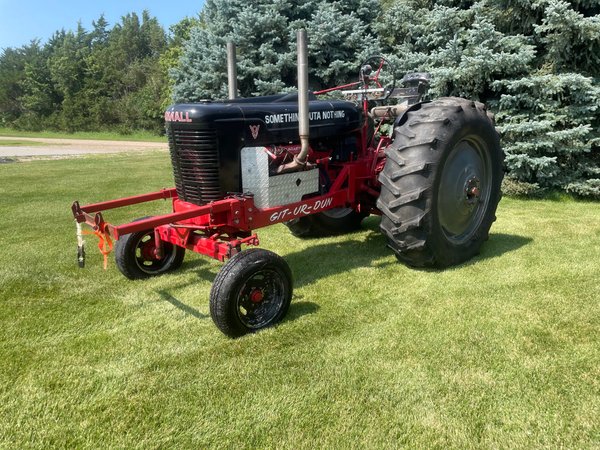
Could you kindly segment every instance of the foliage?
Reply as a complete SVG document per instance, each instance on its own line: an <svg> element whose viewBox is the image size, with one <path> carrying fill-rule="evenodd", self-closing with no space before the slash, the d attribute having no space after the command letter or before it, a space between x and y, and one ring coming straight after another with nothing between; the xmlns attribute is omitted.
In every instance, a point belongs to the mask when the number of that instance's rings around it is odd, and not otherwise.
<svg viewBox="0 0 600 450"><path fill-rule="evenodd" d="M517 180L536 183L544 187L559 188L578 194L600 197L600 140L598 132L600 96L600 87L589 78L578 74L532 75L526 78L496 82L492 87L504 93L498 102L499 112L497 116L501 131L506 141L507 164L511 171L511 177Z"/></svg>
<svg viewBox="0 0 600 450"><path fill-rule="evenodd" d="M162 112L171 102L227 97L225 46L230 39L237 44L239 93L243 96L278 93L296 88L296 29L307 28L309 36L310 87L316 89L355 80L359 63L372 53L385 53L396 66L398 78L408 71L429 71L434 76L429 96L457 95L487 102L495 113L506 151L508 176L517 181L537 185L541 189L560 190L600 199L600 6L596 0L538 0L531 2L520 0L285 0L207 0L199 18L186 18L171 28L168 35L149 13L125 15L112 29L102 15L88 32L80 24L75 31L57 31L43 46L38 40L16 49L4 49L0 54L0 126L31 130L52 129L65 131L115 129L125 133L138 129L162 132Z"/></svg>
<svg viewBox="0 0 600 450"><path fill-rule="evenodd" d="M161 111L166 110L173 100L173 96L174 80L168 75L170 70L179 67L184 45L190 38L192 29L200 24L200 19L187 17L171 27L170 32L171 36L169 46L164 53L162 53L159 59L159 63L161 71L164 77L168 82L163 84L162 91L163 102L161 106Z"/></svg>
<svg viewBox="0 0 600 450"><path fill-rule="evenodd" d="M296 84L296 29L306 28L309 36L309 56L310 84L313 89L338 84L355 77L361 60L378 49L372 26L379 11L378 0L354 0L343 2L324 0L297 1L293 0L263 0L252 2L240 0L207 0L202 13L201 25L192 30L190 41L186 42L179 66L170 71L175 83L173 92L175 101L188 101L209 98L225 98L227 94L226 55L224 50L228 41L236 42L238 61L238 85L241 96L272 94L292 89Z"/></svg>
<svg viewBox="0 0 600 450"><path fill-rule="evenodd" d="M495 111L507 155L506 161L509 177L522 182L537 184L542 188L558 188L581 195L600 198L600 10L593 2L568 2L561 0L542 0L534 2L524 2L517 0L488 0L470 1L448 0L386 1L386 10L376 28L387 52L392 53L401 71L422 70L431 72L433 76L431 96L455 95L482 100L489 103Z"/></svg>
<svg viewBox="0 0 600 450"><path fill-rule="evenodd" d="M4 126L11 126L27 130L53 129L71 131L97 130L117 127L122 131L141 129L157 131L162 128L161 105L167 80L166 74L158 64L159 57L168 47L167 36L157 20L144 11L140 19L136 13L127 14L111 30L103 16L93 23L93 29L87 32L80 23L76 32L57 31L43 47L36 41L19 49L5 49L0 57L0 123Z"/></svg>
<svg viewBox="0 0 600 450"><path fill-rule="evenodd" d="M528 65L535 56L534 47L521 35L505 35L497 30L489 9L477 4L468 9L446 5L450 2L396 2L386 13L378 26L378 32L387 46L387 52L391 54L401 74L411 71L422 70L429 71L433 77L431 96L453 95L474 98L487 102L489 94L489 84L496 79L524 73Z"/></svg>

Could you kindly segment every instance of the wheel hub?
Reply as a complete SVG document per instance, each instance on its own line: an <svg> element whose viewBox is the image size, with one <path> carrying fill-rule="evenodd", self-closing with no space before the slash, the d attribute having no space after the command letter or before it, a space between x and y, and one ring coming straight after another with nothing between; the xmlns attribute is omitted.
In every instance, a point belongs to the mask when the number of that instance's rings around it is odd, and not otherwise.
<svg viewBox="0 0 600 450"><path fill-rule="evenodd" d="M485 148L479 141L467 139L459 142L449 154L444 164L440 181L437 209L442 230L448 239L458 245L469 241L477 231L486 209L486 204L489 199L491 180L490 160Z"/></svg>
<svg viewBox="0 0 600 450"><path fill-rule="evenodd" d="M262 302L264 298L264 294L262 290L260 289L254 289L250 294L250 298L251 302L256 304Z"/></svg>
<svg viewBox="0 0 600 450"><path fill-rule="evenodd" d="M257 271L248 278L238 294L237 305L238 317L243 324L250 329L259 329L272 320L277 315L284 300L283 295L284 290L282 278L279 271L271 268L266 268Z"/></svg>
<svg viewBox="0 0 600 450"><path fill-rule="evenodd" d="M148 261L153 260L159 260L159 259L156 254L156 247L154 244L154 239L153 241L152 239L142 243L142 245L140 249L141 255L143 259Z"/></svg>
<svg viewBox="0 0 600 450"><path fill-rule="evenodd" d="M479 178L475 176L467 180L465 186L464 191L466 195L465 197L467 204L472 206L476 204L479 200L481 194L480 183Z"/></svg>

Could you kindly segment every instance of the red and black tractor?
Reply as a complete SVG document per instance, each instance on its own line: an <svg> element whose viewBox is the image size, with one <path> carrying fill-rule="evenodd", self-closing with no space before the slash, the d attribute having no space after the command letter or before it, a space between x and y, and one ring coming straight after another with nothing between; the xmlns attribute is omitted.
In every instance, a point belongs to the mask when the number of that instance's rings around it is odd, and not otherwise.
<svg viewBox="0 0 600 450"><path fill-rule="evenodd" d="M461 263L478 253L495 218L503 172L503 155L492 115L482 103L452 97L421 101L430 81L427 73L407 74L397 84L385 57L371 57L360 66L357 82L315 92L309 92L305 32L298 32L298 93L173 105L164 115L176 188L83 206L76 202L71 206L78 228L80 267L84 262L81 223L91 225L105 247L113 240L117 267L129 279L144 279L180 268L186 249L226 262L217 275L210 293L210 313L219 330L233 338L273 325L284 317L292 301L292 273L286 261L271 251L251 247L259 245L256 229L283 222L296 237L319 236L355 230L368 214L381 215L380 227L397 259L415 267L444 267ZM172 200L172 214L139 219L119 226L105 222L102 211L160 199ZM229 61L230 97L235 94L235 63ZM345 95L348 100L333 100L335 92Z"/></svg>

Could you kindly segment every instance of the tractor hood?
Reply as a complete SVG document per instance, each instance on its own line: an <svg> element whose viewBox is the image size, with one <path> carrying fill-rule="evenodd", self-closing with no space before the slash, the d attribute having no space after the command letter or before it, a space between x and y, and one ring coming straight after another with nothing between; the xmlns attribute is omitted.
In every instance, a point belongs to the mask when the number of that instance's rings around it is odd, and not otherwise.
<svg viewBox="0 0 600 450"><path fill-rule="evenodd" d="M277 143L298 141L298 113L297 94L284 94L273 96L239 99L222 102L207 102L172 105L165 113L166 128L212 129L219 134L236 134L238 141L241 137L247 145L265 145ZM351 102L341 101L327 101L311 100L309 104L310 132L311 139L316 139L342 135L356 131L363 125L362 111Z"/></svg>

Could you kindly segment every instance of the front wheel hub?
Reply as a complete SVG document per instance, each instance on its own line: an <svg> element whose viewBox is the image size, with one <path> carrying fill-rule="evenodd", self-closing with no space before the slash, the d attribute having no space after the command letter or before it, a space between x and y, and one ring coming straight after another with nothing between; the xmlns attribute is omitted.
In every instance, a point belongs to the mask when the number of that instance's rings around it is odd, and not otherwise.
<svg viewBox="0 0 600 450"><path fill-rule="evenodd" d="M142 242L140 248L141 257L147 261L157 260L161 260L157 256L157 251L156 247L154 243L154 239L149 239Z"/></svg>
<svg viewBox="0 0 600 450"><path fill-rule="evenodd" d="M256 304L261 302L264 298L264 293L259 289L255 289L250 293L250 298L251 302Z"/></svg>

